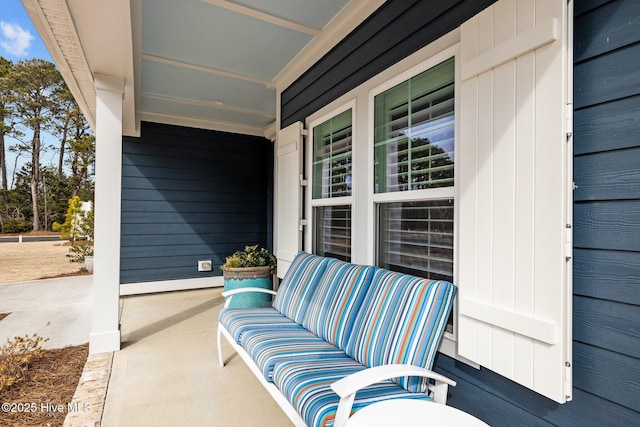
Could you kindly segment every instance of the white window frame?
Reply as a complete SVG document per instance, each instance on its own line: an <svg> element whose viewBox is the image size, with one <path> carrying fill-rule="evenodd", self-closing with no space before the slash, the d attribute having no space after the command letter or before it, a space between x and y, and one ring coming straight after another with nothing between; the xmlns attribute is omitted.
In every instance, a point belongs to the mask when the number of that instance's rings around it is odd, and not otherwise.
<svg viewBox="0 0 640 427"><path fill-rule="evenodd" d="M307 205L306 217L308 221L307 233L305 236L305 240L310 243L308 251L312 251L316 243L314 239L316 238L314 209L320 207L347 205L351 208L351 218L352 223L351 232L351 258L353 257L355 236L354 238L353 216L354 206L354 193L356 189L357 178L353 172L353 164L357 150L356 146L357 136L357 132L355 123L356 111L356 100L352 99L318 118L311 121L308 125L308 144L306 156L306 162L308 174ZM347 196L322 198L313 199L313 188L314 176L313 165L314 129L313 128L351 109L352 137L351 155L352 157L352 186L351 195Z"/></svg>
<svg viewBox="0 0 640 427"><path fill-rule="evenodd" d="M459 190L458 185L456 159L460 149L459 90L460 78L459 55L460 51L459 44L455 44L397 75L378 85L369 91L368 100L368 122L370 128L368 144L368 160L369 168L368 179L369 185L368 190L370 202L369 209L373 218L373 227L371 231L375 236L373 248L373 259L378 261L377 246L378 230L377 205L383 203L439 200L454 199L454 220L453 283L457 283L458 273L458 236L459 212L457 201ZM375 115L375 97L387 90L453 57L455 62L454 91L454 185L450 187L441 187L428 189L375 193L374 184L374 136L373 127ZM456 344L457 330L457 304L454 304L453 325L453 332L445 332L439 351L453 358L458 359L475 367L479 365L457 356Z"/></svg>
<svg viewBox="0 0 640 427"><path fill-rule="evenodd" d="M460 103L459 30L455 30L433 43L425 47L404 60L387 69L321 109L306 119L307 139L307 151L305 159L308 186L305 198L306 203L305 216L306 220L304 249L309 252L313 251L315 229L313 209L320 206L350 205L352 210L351 251L352 263L375 265L377 243L375 234L377 225L376 204L385 202L426 200L433 199L454 199L454 284L458 275L458 258L459 210L456 203L458 194L457 169L454 162L454 186L399 192L374 194L373 141L374 96L452 57L455 61L454 100L455 129L454 142L454 151L456 158L460 149L460 125L458 108ZM320 199L312 198L313 128L348 109L352 109L353 144L352 149L352 195L345 197ZM479 369L478 364L457 355L457 323L455 319L453 333L445 332L439 351L448 356ZM454 319L458 317L457 300L453 309Z"/></svg>

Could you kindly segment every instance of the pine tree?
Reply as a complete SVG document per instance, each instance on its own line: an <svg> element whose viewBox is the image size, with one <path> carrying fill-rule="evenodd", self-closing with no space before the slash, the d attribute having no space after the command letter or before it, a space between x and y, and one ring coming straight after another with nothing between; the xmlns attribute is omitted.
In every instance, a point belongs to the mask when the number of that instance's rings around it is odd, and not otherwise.
<svg viewBox="0 0 640 427"><path fill-rule="evenodd" d="M13 63L5 58L0 57L0 187L3 191L8 189L6 158L6 151L5 136L10 136L15 127L12 121L14 114L12 108L13 91L11 78L13 70Z"/></svg>
<svg viewBox="0 0 640 427"><path fill-rule="evenodd" d="M43 131L50 126L52 119L52 113L55 109L55 89L61 85L62 77L53 63L39 59L30 59L32 60L21 61L16 64L13 78L16 110L22 121L22 125L32 131L33 135L30 142L22 143L21 149L31 154L32 175L30 182L33 218L33 231L40 231L38 192L40 180L40 156L43 149L41 137Z"/></svg>

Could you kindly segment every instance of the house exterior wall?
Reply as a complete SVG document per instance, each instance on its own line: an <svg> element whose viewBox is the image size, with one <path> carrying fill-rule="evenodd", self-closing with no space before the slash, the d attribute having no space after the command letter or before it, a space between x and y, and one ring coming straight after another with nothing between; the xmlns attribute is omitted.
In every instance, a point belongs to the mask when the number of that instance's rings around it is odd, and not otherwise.
<svg viewBox="0 0 640 427"><path fill-rule="evenodd" d="M640 343L638 309L640 298L640 242L638 238L640 203L640 97L639 4L632 0L595 1L575 0L574 27L574 181L578 187L574 194L574 248L573 401L563 404L558 404L484 368L476 369L442 354L437 358L435 370L457 381L458 385L450 390L449 404L477 416L493 426L530 425L640 425ZM439 9L445 2L423 1L410 2L388 2L322 60L282 93L282 127L306 117L370 77L444 34L417 28L440 21L426 22L423 16L436 16L449 24L446 28L451 29L493 2L472 5L468 2L459 2L451 9ZM375 40L375 55L366 40ZM432 13L426 14L422 8L428 8ZM452 19L455 10L458 21ZM444 31L445 26L434 25Z"/></svg>
<svg viewBox="0 0 640 427"><path fill-rule="evenodd" d="M640 118L640 2L625 0L591 2L577 0L575 10L574 53L574 180L577 187L574 194L574 387L584 392L597 394L614 413L627 414L626 409L634 410L631 424L640 425L640 314ZM589 414L594 409L584 407L580 411ZM625 425L622 420L613 424Z"/></svg>
<svg viewBox="0 0 640 427"><path fill-rule="evenodd" d="M306 117L340 96L402 59L457 27L462 23L497 0L433 0L429 1L419 0L388 1L297 80L282 92L281 103L281 129L297 121L304 121Z"/></svg>
<svg viewBox="0 0 640 427"><path fill-rule="evenodd" d="M125 137L123 143L121 262L120 280L122 284L208 277L222 275L219 267L227 256L249 244L257 244L271 248L273 167L273 144L265 138L150 123L144 122L140 138ZM211 272L197 272L198 259L213 260L213 267Z"/></svg>

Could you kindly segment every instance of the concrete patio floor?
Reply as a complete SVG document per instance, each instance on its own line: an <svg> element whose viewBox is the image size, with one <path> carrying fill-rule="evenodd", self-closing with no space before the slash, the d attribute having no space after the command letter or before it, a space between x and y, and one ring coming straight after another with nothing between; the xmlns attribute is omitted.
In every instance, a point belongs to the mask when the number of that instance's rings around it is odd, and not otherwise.
<svg viewBox="0 0 640 427"><path fill-rule="evenodd" d="M243 362L226 343L224 348L227 365L223 368L218 367L216 339L217 316L224 302L221 296L222 288L123 297L121 305L122 350L113 354L113 362L101 424L106 427L117 426L288 426L292 424Z"/></svg>
<svg viewBox="0 0 640 427"><path fill-rule="evenodd" d="M122 349L117 352L90 356L74 400L80 405L90 404L91 411L68 414L65 426L95 426L100 419L103 427L150 426L291 426L290 422L246 366L225 341L224 348L227 365L223 368L218 367L216 342L217 316L223 305L222 288L207 289L123 297L121 301L121 321ZM58 348L86 343L91 329L92 275L5 284L0 284L0 312L11 312L0 324L0 338L3 342L12 337L36 332L48 338L46 348Z"/></svg>

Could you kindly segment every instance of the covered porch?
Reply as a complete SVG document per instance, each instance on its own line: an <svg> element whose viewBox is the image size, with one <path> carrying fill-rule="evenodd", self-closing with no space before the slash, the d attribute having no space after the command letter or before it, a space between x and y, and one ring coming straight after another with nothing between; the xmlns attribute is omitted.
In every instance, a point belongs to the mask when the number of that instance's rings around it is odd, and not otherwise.
<svg viewBox="0 0 640 427"><path fill-rule="evenodd" d="M422 217L438 209L450 228L437 231L436 256L447 268L439 268L460 288L451 331L444 339L434 368L459 381L447 403L495 425L608 425L639 424L637 335L638 273L637 213L613 225L610 219L621 212L637 212L638 192L622 175L638 183L637 120L638 33L630 31L640 12L632 0L574 2L558 0L524 1L415 0L308 2L330 6L328 10L297 9L298 1L261 2L248 0L132 1L22 0L97 134L96 251L91 353L114 352L114 365L105 410L105 424L146 414L143 425L161 414L171 417L232 417L234 425L247 414L246 425L266 425L264 414L282 415L236 356L223 371L215 367L215 316L222 301L216 288L222 283L216 266L244 240L272 247L285 269L297 249L315 253L321 214L339 211L349 217L350 262L380 266L380 254L397 242L381 247L384 213L396 209L410 217L416 201ZM313 166L314 129L341 122L346 115L353 149L349 162L351 195L312 197L314 179L326 171ZM444 168L456 176L442 187L434 186L419 162L411 164L392 150L382 161L399 167L379 171L375 151L400 139L415 130L416 154L435 136L456 141L444 150L451 161ZM393 97L394 87L419 85L426 72L448 62L447 96L434 96L425 82L416 98ZM448 120L451 131L423 138L420 132L439 120L424 119L418 98L449 103L425 108ZM230 187L228 174L247 152L254 155L241 171L260 169L261 179ZM225 406L235 397L266 406L256 414ZM405 180L402 190L380 189L374 179ZM253 205L239 199L258 181L262 183ZM213 260L212 272L196 272L197 259ZM209 220L220 206L230 207L222 219ZM377 141L378 119L391 131ZM332 174L345 164L325 162ZM393 232L417 237L410 227ZM390 100L378 110L375 98ZM415 116L419 126L406 126Z"/></svg>
<svg viewBox="0 0 640 427"><path fill-rule="evenodd" d="M243 361L233 352L226 342L224 348L227 364L224 368L218 367L216 341L217 315L223 304L220 288L215 288L123 297L121 301L122 347L118 352L90 356L98 361L91 373L85 371L86 381L81 380L75 399L81 407L89 402L93 405L91 411L72 413L68 415L65 426L93 425L99 421L103 426L152 425L262 426L267 425L288 426L291 422L260 384Z"/></svg>

